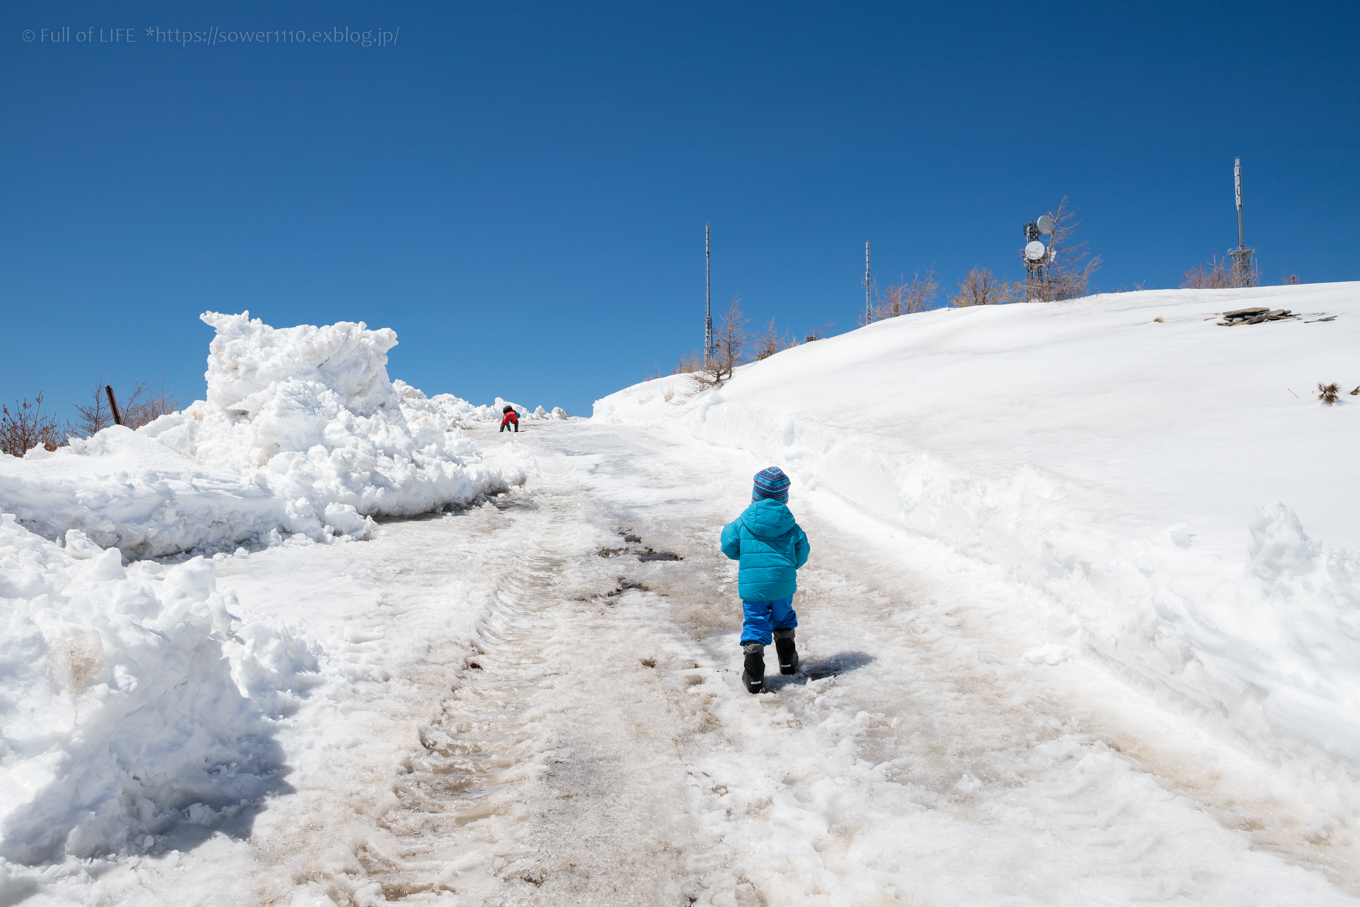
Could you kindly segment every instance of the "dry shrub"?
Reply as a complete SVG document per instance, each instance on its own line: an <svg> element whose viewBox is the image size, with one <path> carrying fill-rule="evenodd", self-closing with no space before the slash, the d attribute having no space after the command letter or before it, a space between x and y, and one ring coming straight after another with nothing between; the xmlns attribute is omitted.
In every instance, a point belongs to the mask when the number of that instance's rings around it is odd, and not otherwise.
<svg viewBox="0 0 1360 907"><path fill-rule="evenodd" d="M178 411L178 399L165 389L163 380L159 391L152 391L148 381L141 381L134 385L130 394L123 398L120 407L123 426L135 429L147 424L159 417ZM113 424L114 420L109 408L104 384L101 379L92 390L92 402L89 406L76 405L78 417L73 427L79 436L88 437Z"/></svg>
<svg viewBox="0 0 1360 907"><path fill-rule="evenodd" d="M76 405L77 418L74 422L64 423L42 413L43 394L39 393L31 404L27 399L17 403L14 410L0 406L0 451L13 456L20 456L40 444L49 450L54 450L72 436L88 437L114 424L102 380L93 388L90 406ZM162 385L159 390L152 390L148 381L136 383L120 408L124 426L136 430L161 416L178 411L178 399Z"/></svg>
<svg viewBox="0 0 1360 907"><path fill-rule="evenodd" d="M810 343L822 339L826 336L826 332L834 325L834 322L826 322L805 336L804 343Z"/></svg>
<svg viewBox="0 0 1360 907"><path fill-rule="evenodd" d="M147 424L164 415L178 411L178 399L165 389L163 380L159 391L151 391L149 382L143 381L136 384L126 403L122 408L123 424L127 427L135 429Z"/></svg>
<svg viewBox="0 0 1360 907"><path fill-rule="evenodd" d="M776 327L775 320L772 316L765 333L754 337L752 341L754 359L759 361L797 344L787 332L781 334Z"/></svg>
<svg viewBox="0 0 1360 907"><path fill-rule="evenodd" d="M933 265L923 277L918 270L910 281L900 278L899 284L887 286L882 292L877 292L871 315L870 321L880 321L885 319L927 310L931 307L939 293L939 285Z"/></svg>
<svg viewBox="0 0 1360 907"><path fill-rule="evenodd" d="M703 359L697 351L692 351L680 358L672 374L691 374L702 370L704 366Z"/></svg>
<svg viewBox="0 0 1360 907"><path fill-rule="evenodd" d="M82 437L89 437L114 423L107 401L104 384L101 378L92 391L92 403L88 406L76 404L77 418L73 424L76 434Z"/></svg>
<svg viewBox="0 0 1360 907"><path fill-rule="evenodd" d="M1231 263L1225 258L1221 259L1215 256L1210 263L1198 265L1185 271L1179 288L1207 289L1230 288L1236 286Z"/></svg>
<svg viewBox="0 0 1360 907"><path fill-rule="evenodd" d="M958 284L958 292L951 301L951 305L958 307L1012 303L1022 296L1022 289L1018 285L997 279L989 269L977 267L968 269L963 281Z"/></svg>
<svg viewBox="0 0 1360 907"><path fill-rule="evenodd" d="M1318 398L1320 402L1329 405L1335 404L1340 390L1339 385L1335 382L1328 384L1318 383Z"/></svg>
<svg viewBox="0 0 1360 907"><path fill-rule="evenodd" d="M31 404L27 398L17 403L14 411L0 405L0 451L11 456L21 457L28 451L40 445L50 451L65 443L69 429L53 418L42 413L43 394L39 393Z"/></svg>

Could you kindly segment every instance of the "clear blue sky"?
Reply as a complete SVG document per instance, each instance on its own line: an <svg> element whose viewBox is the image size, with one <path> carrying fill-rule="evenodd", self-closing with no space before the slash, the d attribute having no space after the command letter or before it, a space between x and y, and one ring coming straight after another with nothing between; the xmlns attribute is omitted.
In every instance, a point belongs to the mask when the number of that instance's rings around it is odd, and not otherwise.
<svg viewBox="0 0 1360 907"><path fill-rule="evenodd" d="M399 332L388 371L424 389L486 402L496 395L588 415L592 401L701 345L704 222L712 222L714 301L741 295L749 315L803 332L829 320L850 331L862 306L862 243L871 240L879 283L933 265L948 288L974 263L1019 278L1020 225L1070 195L1092 249L1105 259L1098 283L1174 287L1184 269L1236 245L1231 173L1234 154L1244 159L1247 234L1270 281L1292 271L1310 282L1360 278L1360 4L1196 3L761 4L269 3L6 2L0 10L0 264L0 400L43 393L62 416L99 380L161 379L188 401L201 396L208 330L198 312L247 310L276 326L358 319ZM158 42L146 29L399 31L394 44ZM66 26L70 43L44 40ZM110 41L128 27L136 43Z"/></svg>

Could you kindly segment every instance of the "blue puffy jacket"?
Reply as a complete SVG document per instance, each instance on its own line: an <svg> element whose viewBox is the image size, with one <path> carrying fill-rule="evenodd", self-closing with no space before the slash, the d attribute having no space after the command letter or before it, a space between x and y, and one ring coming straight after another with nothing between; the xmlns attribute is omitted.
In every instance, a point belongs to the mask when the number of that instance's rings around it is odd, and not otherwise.
<svg viewBox="0 0 1360 907"><path fill-rule="evenodd" d="M724 527L721 536L721 550L730 559L739 560L739 596L746 601L769 601L792 597L796 590L796 570L806 563L810 550L808 540L785 504L766 498L754 502L735 520Z"/></svg>

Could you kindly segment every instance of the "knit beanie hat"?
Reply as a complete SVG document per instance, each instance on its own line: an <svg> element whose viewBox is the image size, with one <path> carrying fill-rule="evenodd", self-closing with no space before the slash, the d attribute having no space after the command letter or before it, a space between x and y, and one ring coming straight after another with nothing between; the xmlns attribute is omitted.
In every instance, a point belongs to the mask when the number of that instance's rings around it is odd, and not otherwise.
<svg viewBox="0 0 1360 907"><path fill-rule="evenodd" d="M755 475L752 499L753 503L767 497L783 503L787 503L790 480L779 467L768 467Z"/></svg>

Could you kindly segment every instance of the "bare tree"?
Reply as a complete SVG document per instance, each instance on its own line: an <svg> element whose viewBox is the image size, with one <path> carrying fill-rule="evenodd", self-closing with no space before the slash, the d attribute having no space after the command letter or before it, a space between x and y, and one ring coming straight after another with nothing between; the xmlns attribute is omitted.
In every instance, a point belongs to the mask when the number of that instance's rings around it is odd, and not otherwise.
<svg viewBox="0 0 1360 907"><path fill-rule="evenodd" d="M976 266L969 269L964 278L958 285L958 292L951 301L951 306L960 307L1011 303L1022 297L1021 290L1018 286L996 278L990 270Z"/></svg>
<svg viewBox="0 0 1360 907"><path fill-rule="evenodd" d="M1049 214L1054 223L1053 231L1049 238L1049 262L1035 273L1035 278L1027 283L1026 291L1028 300L1048 302L1074 299L1087 295L1090 291L1092 277L1101 265L1101 256L1091 256L1085 241L1076 242L1075 238L1080 222L1075 217L1077 211L1067 209L1067 196L1063 196L1056 212Z"/></svg>
<svg viewBox="0 0 1360 907"><path fill-rule="evenodd" d="M720 316L718 329L715 333L715 348L702 369L692 374L698 391L718 387L731 378L734 369L744 361L744 356L751 337L744 327L749 323L740 306L740 299L734 296L727 310Z"/></svg>
<svg viewBox="0 0 1360 907"><path fill-rule="evenodd" d="M1221 259L1215 256L1210 263L1198 265L1185 271L1179 288L1205 289L1229 288L1237 286L1231 263L1225 258Z"/></svg>
<svg viewBox="0 0 1360 907"><path fill-rule="evenodd" d="M918 270L910 281L901 278L898 284L889 286L877 293L870 320L877 321L922 311L931 307L939 292L939 285L933 265L923 277Z"/></svg>
<svg viewBox="0 0 1360 907"><path fill-rule="evenodd" d="M39 393L31 404L26 398L21 402L16 402L16 408L13 412L4 406L0 406L0 452L20 458L28 451L39 445L50 451L65 443L68 430L53 418L42 414L43 394Z"/></svg>

